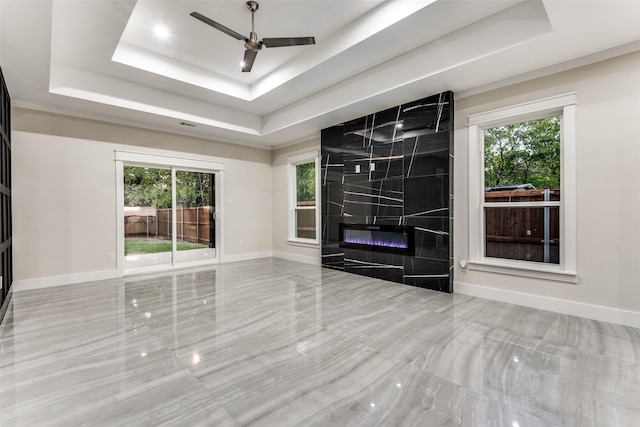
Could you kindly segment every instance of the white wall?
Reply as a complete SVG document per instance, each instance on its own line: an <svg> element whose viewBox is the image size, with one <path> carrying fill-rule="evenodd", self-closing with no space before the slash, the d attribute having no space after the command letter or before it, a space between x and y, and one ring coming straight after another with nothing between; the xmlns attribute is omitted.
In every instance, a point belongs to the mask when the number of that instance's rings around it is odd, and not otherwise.
<svg viewBox="0 0 640 427"><path fill-rule="evenodd" d="M105 144L73 139L23 133L14 131L12 137L13 183L13 213L14 280L46 276L56 276L83 272L115 269L115 262L107 262L107 252L115 252L116 243L115 224L115 173L112 148Z"/></svg>
<svg viewBox="0 0 640 427"><path fill-rule="evenodd" d="M273 243L274 255L289 259L305 262L319 264L321 263L321 246L310 248L288 243L288 203L287 158L294 155L308 152L314 150L320 151L321 139L317 139L292 146L275 150L272 153L273 207ZM321 206L321 202L318 202L318 206Z"/></svg>
<svg viewBox="0 0 640 427"><path fill-rule="evenodd" d="M455 207L454 246L456 291L499 299L621 323L640 325L640 282L635 263L640 255L640 227L637 222L640 211L640 90L640 52L477 95L457 99L455 117ZM458 264L460 260L468 258L468 203L467 116L472 114L570 92L577 92L577 260L578 284L571 284L476 271L462 271Z"/></svg>
<svg viewBox="0 0 640 427"><path fill-rule="evenodd" d="M12 141L13 175L14 276L16 282L55 276L77 276L81 273L113 271L117 268L114 261L107 261L107 252L116 252L116 190L114 149L139 150L141 146L209 156L225 165L225 192L224 253L227 260L248 258L271 255L272 243L271 155L269 151L220 143L199 139L14 108Z"/></svg>

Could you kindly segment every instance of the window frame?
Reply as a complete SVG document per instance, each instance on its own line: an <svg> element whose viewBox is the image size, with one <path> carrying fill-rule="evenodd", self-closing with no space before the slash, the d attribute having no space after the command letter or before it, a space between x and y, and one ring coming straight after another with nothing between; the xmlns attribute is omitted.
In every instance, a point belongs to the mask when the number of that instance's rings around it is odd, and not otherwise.
<svg viewBox="0 0 640 427"><path fill-rule="evenodd" d="M303 246L318 247L320 243L320 231L321 227L320 208L321 204L320 197L320 159L318 150L315 150L287 157L288 205L288 243L294 245ZM315 206L311 207L297 207L297 183L296 166L308 163L315 163ZM300 209L307 210L315 209L315 238L313 239L296 237L296 211Z"/></svg>
<svg viewBox="0 0 640 427"><path fill-rule="evenodd" d="M469 269L575 283L577 279L576 264L576 100L575 93L561 95L468 116L469 184L469 204L468 208L469 228L469 258L467 264ZM560 183L561 201L552 203L558 205L560 210L560 264L550 264L490 257L484 255L483 245L485 241L484 208L484 131L494 127L540 119L552 116L560 116L560 163ZM546 206L550 204L543 202L519 203L508 207ZM504 207L499 203L487 203L492 207Z"/></svg>

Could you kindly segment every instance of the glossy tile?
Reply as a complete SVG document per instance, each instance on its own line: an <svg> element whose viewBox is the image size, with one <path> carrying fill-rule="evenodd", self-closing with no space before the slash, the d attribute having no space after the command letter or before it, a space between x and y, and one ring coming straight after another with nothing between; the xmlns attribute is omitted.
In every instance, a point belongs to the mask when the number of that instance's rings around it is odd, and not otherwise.
<svg viewBox="0 0 640 427"><path fill-rule="evenodd" d="M204 269L15 293L0 330L0 426L81 425L362 426L637 426L640 419L640 330L456 294L447 294L315 266L269 258Z"/></svg>

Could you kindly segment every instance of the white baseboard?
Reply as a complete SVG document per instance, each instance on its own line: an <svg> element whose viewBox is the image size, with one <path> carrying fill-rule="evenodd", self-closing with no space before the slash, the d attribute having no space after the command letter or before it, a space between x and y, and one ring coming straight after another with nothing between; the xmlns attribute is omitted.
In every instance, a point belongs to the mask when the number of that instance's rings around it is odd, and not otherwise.
<svg viewBox="0 0 640 427"><path fill-rule="evenodd" d="M456 293L504 302L544 310L565 314L632 327L640 328L640 312L630 311L560 299L499 289L456 281L454 284L454 293Z"/></svg>
<svg viewBox="0 0 640 427"><path fill-rule="evenodd" d="M123 272L116 269L112 270L78 273L64 275L18 280L14 280L12 287L14 292L51 287L97 281L124 278ZM183 263L177 267L171 266L165 267L161 266L141 267L129 270L126 275L139 274L147 274L157 272L168 272L179 269L206 266L212 266L216 265L206 261L204 262L197 262ZM272 257L273 251L265 251L263 252L258 252L224 256L221 262L225 263Z"/></svg>
<svg viewBox="0 0 640 427"><path fill-rule="evenodd" d="M221 263L226 263L242 261L264 258L273 257L273 251L264 251L260 252L247 253L232 255L223 255L221 259Z"/></svg>
<svg viewBox="0 0 640 427"><path fill-rule="evenodd" d="M89 282L122 278L122 274L119 270L115 269L113 270L99 271L47 277L19 280L15 280L12 285L13 292L18 292L27 290L47 288L51 287Z"/></svg>
<svg viewBox="0 0 640 427"><path fill-rule="evenodd" d="M310 264L317 265L321 265L321 258L319 257L308 256L279 251L274 251L272 256L292 261L300 262Z"/></svg>

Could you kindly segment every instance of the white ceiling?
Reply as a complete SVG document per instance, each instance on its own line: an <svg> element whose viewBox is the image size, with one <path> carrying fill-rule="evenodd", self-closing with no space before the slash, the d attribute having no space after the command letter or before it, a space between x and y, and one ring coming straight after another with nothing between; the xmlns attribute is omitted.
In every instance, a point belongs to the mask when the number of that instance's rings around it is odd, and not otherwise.
<svg viewBox="0 0 640 427"><path fill-rule="evenodd" d="M250 73L241 73L240 64L244 51L243 43L189 16L194 10L248 36L252 18L244 1L136 0L0 0L0 62L15 106L43 110L265 148L272 148L318 137L320 129L359 116L445 90L468 93L476 88L504 85L529 75L545 73L640 49L640 1L490 0L297 0L262 0L254 18L258 37L315 36L316 45L262 49ZM166 28L169 37L161 39L155 35L157 25Z"/></svg>

